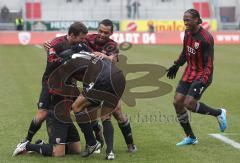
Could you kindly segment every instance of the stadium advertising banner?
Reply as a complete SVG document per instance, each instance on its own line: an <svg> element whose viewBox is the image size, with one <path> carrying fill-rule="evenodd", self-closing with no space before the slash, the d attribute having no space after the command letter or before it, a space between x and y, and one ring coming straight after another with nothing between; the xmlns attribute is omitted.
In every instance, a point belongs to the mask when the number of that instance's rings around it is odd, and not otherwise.
<svg viewBox="0 0 240 163"><path fill-rule="evenodd" d="M153 32L172 31L183 31L186 29L182 20L124 20L120 22L120 31L123 32L148 32L151 30L155 31ZM217 29L217 23L216 19L204 19L202 24L203 28L204 28L210 31L216 31Z"/></svg>
<svg viewBox="0 0 240 163"><path fill-rule="evenodd" d="M70 26L74 21L37 21L31 22L27 21L26 23L28 32L29 31L60 31L65 30L67 31ZM82 22L87 26L90 31L96 31L100 22L101 21L80 21ZM113 21L115 31L119 31L119 21Z"/></svg>
<svg viewBox="0 0 240 163"><path fill-rule="evenodd" d="M161 45L168 44L182 44L182 41L184 36L184 32L180 32L174 31L176 32L159 32L155 33L141 32L130 32L132 33L124 32L116 32L110 37L114 40L119 43L128 42L134 44L140 44L138 45L145 44ZM58 36L65 34L66 33L54 32L0 32L0 44L3 45L32 45L41 44L45 42L46 40L50 40ZM236 31L228 32L230 31L226 31L222 32L211 32L214 38L215 42L215 44L240 44L240 31Z"/></svg>

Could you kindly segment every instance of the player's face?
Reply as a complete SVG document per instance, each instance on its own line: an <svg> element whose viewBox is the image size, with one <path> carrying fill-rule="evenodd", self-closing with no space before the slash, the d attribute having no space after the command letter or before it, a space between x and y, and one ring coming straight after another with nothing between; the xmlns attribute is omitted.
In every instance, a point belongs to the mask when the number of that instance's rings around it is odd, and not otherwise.
<svg viewBox="0 0 240 163"><path fill-rule="evenodd" d="M97 40L97 42L101 43L105 43L112 34L111 26L106 26L102 24L100 24L98 30L98 37L96 38Z"/></svg>
<svg viewBox="0 0 240 163"><path fill-rule="evenodd" d="M75 44L80 42L85 39L86 35L86 34L81 33L77 36L76 36L72 33L71 35L70 33L69 40L70 44Z"/></svg>
<svg viewBox="0 0 240 163"><path fill-rule="evenodd" d="M185 27L187 28L185 29L191 32L194 32L198 25L198 18L193 18L191 14L187 12L184 14L184 15L183 19Z"/></svg>

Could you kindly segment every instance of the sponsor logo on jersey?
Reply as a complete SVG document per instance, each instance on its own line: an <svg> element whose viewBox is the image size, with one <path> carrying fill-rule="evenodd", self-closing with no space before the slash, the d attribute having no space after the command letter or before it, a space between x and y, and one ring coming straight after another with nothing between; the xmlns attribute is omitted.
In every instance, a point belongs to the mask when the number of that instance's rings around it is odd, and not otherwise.
<svg viewBox="0 0 240 163"><path fill-rule="evenodd" d="M189 46L187 46L187 50L189 55L193 54L194 56L196 54L196 50Z"/></svg>

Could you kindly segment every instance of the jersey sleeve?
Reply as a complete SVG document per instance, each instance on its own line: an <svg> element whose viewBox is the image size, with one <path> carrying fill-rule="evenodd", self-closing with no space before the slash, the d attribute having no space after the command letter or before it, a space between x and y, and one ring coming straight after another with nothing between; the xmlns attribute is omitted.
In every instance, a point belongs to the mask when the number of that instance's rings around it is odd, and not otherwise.
<svg viewBox="0 0 240 163"><path fill-rule="evenodd" d="M186 45L187 35L185 31L185 34L183 42L183 48L181 54L180 52L179 58L173 63L179 66L183 66L185 64L186 60Z"/></svg>

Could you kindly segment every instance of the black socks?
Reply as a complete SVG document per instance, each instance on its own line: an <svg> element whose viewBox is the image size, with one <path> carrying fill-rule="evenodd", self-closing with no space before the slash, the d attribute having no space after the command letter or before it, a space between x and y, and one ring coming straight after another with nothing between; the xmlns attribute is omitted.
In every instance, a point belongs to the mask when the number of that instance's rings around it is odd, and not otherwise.
<svg viewBox="0 0 240 163"><path fill-rule="evenodd" d="M129 144L133 144L133 140L131 128L129 120L126 120L126 121L122 123L118 123L118 125L121 131L123 136L124 136L125 141L127 145Z"/></svg>
<svg viewBox="0 0 240 163"><path fill-rule="evenodd" d="M31 142L33 137L36 133L41 127L41 125L42 123L37 122L35 118L34 118L31 123L29 127L28 132L26 139L30 141Z"/></svg>
<svg viewBox="0 0 240 163"><path fill-rule="evenodd" d="M53 145L51 144L41 144L43 145L36 144L32 144L28 143L26 146L26 150L29 151L34 151L41 154L45 156L52 156L53 150Z"/></svg>
<svg viewBox="0 0 240 163"><path fill-rule="evenodd" d="M219 109L214 109L208 106L203 103L199 102L197 102L196 109L196 113L198 113L202 114L215 116L215 117L221 114L221 110Z"/></svg>
<svg viewBox="0 0 240 163"><path fill-rule="evenodd" d="M180 124L184 130L184 131L186 135L187 136L188 136L194 139L196 138L192 130L190 125L187 111L185 111L185 112L177 114L177 117L180 123Z"/></svg>
<svg viewBox="0 0 240 163"><path fill-rule="evenodd" d="M103 133L107 147L106 153L110 153L113 149L113 144L114 130L113 126L110 120L106 120L102 122L103 126Z"/></svg>

